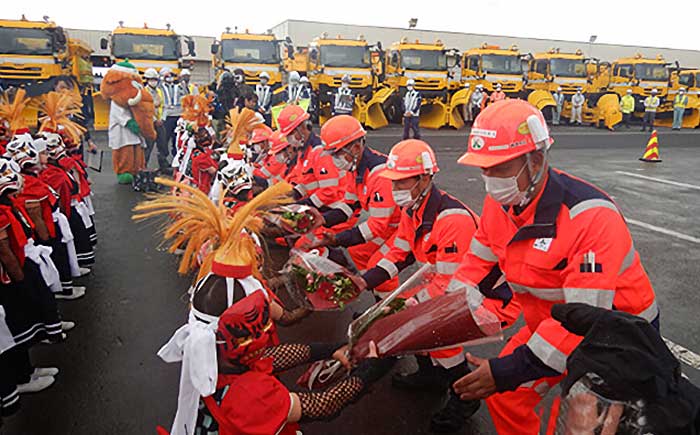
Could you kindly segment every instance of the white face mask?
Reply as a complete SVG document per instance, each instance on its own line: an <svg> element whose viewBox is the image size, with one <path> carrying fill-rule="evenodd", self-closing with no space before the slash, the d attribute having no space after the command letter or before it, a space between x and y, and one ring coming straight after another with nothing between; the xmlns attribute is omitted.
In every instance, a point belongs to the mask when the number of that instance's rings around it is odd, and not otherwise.
<svg viewBox="0 0 700 435"><path fill-rule="evenodd" d="M354 166L354 161L349 161L345 158L343 154L337 153L332 155L333 162L337 169L341 171L351 171Z"/></svg>
<svg viewBox="0 0 700 435"><path fill-rule="evenodd" d="M399 207L404 208L409 208L414 205L416 200L412 196L412 191L420 181L420 179L418 179L415 184L411 187L407 189L399 190L392 190L392 194L394 201Z"/></svg>
<svg viewBox="0 0 700 435"><path fill-rule="evenodd" d="M165 81L168 83L173 83L174 79L174 78L169 76L165 78Z"/></svg>
<svg viewBox="0 0 700 435"><path fill-rule="evenodd" d="M407 85L407 90L410 91L411 91L415 88L413 86L409 85L408 87Z"/></svg>
<svg viewBox="0 0 700 435"><path fill-rule="evenodd" d="M287 140L293 148L299 148L303 147L304 144L303 139L299 139L296 137L296 133L293 132L293 133L287 136Z"/></svg>
<svg viewBox="0 0 700 435"><path fill-rule="evenodd" d="M487 176L482 173L482 177L485 183L485 188L488 194L496 201L504 205L515 205L522 206L527 198L527 192L520 191L517 180L527 165L526 162L516 176L508 177L504 178Z"/></svg>

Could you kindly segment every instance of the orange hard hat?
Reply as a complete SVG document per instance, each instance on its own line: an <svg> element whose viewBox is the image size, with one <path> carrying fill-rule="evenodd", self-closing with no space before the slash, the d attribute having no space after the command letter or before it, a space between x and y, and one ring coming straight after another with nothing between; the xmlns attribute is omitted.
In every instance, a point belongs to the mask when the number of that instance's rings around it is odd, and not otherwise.
<svg viewBox="0 0 700 435"><path fill-rule="evenodd" d="M548 149L552 142L544 116L537 108L525 101L517 99L500 100L490 105L477 116L468 138L467 151L458 161L460 164L485 168L489 168L511 160L537 150Z"/></svg>
<svg viewBox="0 0 700 435"><path fill-rule="evenodd" d="M309 119L310 116L304 109L297 105L289 105L284 107L280 113L277 120L281 134L285 136L289 134L305 121Z"/></svg>
<svg viewBox="0 0 700 435"><path fill-rule="evenodd" d="M366 132L358 120L350 115L338 115L328 120L322 127L320 132L320 136L325 145L324 149L330 151L335 151L340 149L354 141L366 135Z"/></svg>
<svg viewBox="0 0 700 435"><path fill-rule="evenodd" d="M400 142L393 146L390 152L387 160L386 169L382 170L378 175L391 180L400 180L426 174L432 175L438 172L439 170L434 152L430 146L424 141L416 139L408 139Z"/></svg>
<svg viewBox="0 0 700 435"><path fill-rule="evenodd" d="M255 128L252 134L250 141L251 144L259 143L268 140L273 132L271 128L264 124Z"/></svg>
<svg viewBox="0 0 700 435"><path fill-rule="evenodd" d="M269 136L270 147L269 154L274 155L278 153L283 150L290 145L285 136L279 131L275 131Z"/></svg>

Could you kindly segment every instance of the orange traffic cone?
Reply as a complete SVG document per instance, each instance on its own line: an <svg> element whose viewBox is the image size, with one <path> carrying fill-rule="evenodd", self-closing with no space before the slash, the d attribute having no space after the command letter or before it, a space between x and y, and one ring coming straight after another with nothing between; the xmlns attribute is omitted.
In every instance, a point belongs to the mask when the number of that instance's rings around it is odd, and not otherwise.
<svg viewBox="0 0 700 435"><path fill-rule="evenodd" d="M662 162L659 152L658 144L657 131L653 130L643 155L639 160L646 162L651 162L653 163Z"/></svg>

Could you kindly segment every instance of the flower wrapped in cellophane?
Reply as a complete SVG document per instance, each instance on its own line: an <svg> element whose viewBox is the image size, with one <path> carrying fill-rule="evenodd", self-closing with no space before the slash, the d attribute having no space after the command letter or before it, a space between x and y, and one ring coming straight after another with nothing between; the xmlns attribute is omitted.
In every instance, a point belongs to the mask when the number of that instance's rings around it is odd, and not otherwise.
<svg viewBox="0 0 700 435"><path fill-rule="evenodd" d="M347 304L355 300L363 289L361 284L353 274L343 267L329 259L320 255L317 251L305 252L294 249L290 251L290 258L282 270L285 278L287 291L292 299L300 306L319 311L344 309Z"/></svg>
<svg viewBox="0 0 700 435"><path fill-rule="evenodd" d="M296 235L304 235L318 228L322 225L322 217L316 209L305 205L295 204L291 204L282 206L270 211L265 220L269 223L278 227L289 234Z"/></svg>
<svg viewBox="0 0 700 435"><path fill-rule="evenodd" d="M413 354L464 345L475 345L502 339L501 322L493 313L485 309L480 303L481 297L477 289L466 286L456 288L445 294L418 303L415 298L406 296L421 293L421 289L431 283L431 278L435 273L435 265L425 264L395 291L386 298L370 308L361 316L351 323L348 329L348 335L351 358L355 361L361 360L367 356L370 340L376 343L379 357Z"/></svg>

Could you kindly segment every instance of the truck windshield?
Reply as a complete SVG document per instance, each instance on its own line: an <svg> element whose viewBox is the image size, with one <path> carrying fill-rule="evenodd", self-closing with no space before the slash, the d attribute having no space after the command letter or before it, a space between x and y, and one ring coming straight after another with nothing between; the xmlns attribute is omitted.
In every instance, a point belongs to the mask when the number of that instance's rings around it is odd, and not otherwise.
<svg viewBox="0 0 700 435"><path fill-rule="evenodd" d="M687 88L694 87L695 82L694 79L695 79L694 74L690 73L691 74L681 74L679 77L679 84Z"/></svg>
<svg viewBox="0 0 700 435"><path fill-rule="evenodd" d="M556 76L565 77L586 77L586 65L583 59L551 59L551 74Z"/></svg>
<svg viewBox="0 0 700 435"><path fill-rule="evenodd" d="M222 41L222 58L225 62L248 63L271 64L278 64L280 60L278 45L277 41L263 40L250 40L226 39Z"/></svg>
<svg viewBox="0 0 700 435"><path fill-rule="evenodd" d="M447 66L446 56L442 51L436 50L403 50L401 53L401 61L402 67L410 70L447 71Z"/></svg>
<svg viewBox="0 0 700 435"><path fill-rule="evenodd" d="M497 55L482 55L482 71L486 73L499 74L522 75L522 64L519 56L513 55Z"/></svg>
<svg viewBox="0 0 700 435"><path fill-rule="evenodd" d="M332 67L370 68L370 55L369 48L365 46L352 46L330 45L322 45L320 48L321 65Z"/></svg>
<svg viewBox="0 0 700 435"><path fill-rule="evenodd" d="M52 36L50 31L43 29L21 28L0 28L0 54L38 55L52 55L54 49Z"/></svg>
<svg viewBox="0 0 700 435"><path fill-rule="evenodd" d="M169 36L145 35L125 34L114 34L112 40L112 47L113 55L118 58L144 59L155 60L178 60L180 52L177 37Z"/></svg>
<svg viewBox="0 0 700 435"><path fill-rule="evenodd" d="M635 64L635 78L641 80L666 81L669 79L669 74L668 70L665 65L659 64Z"/></svg>

